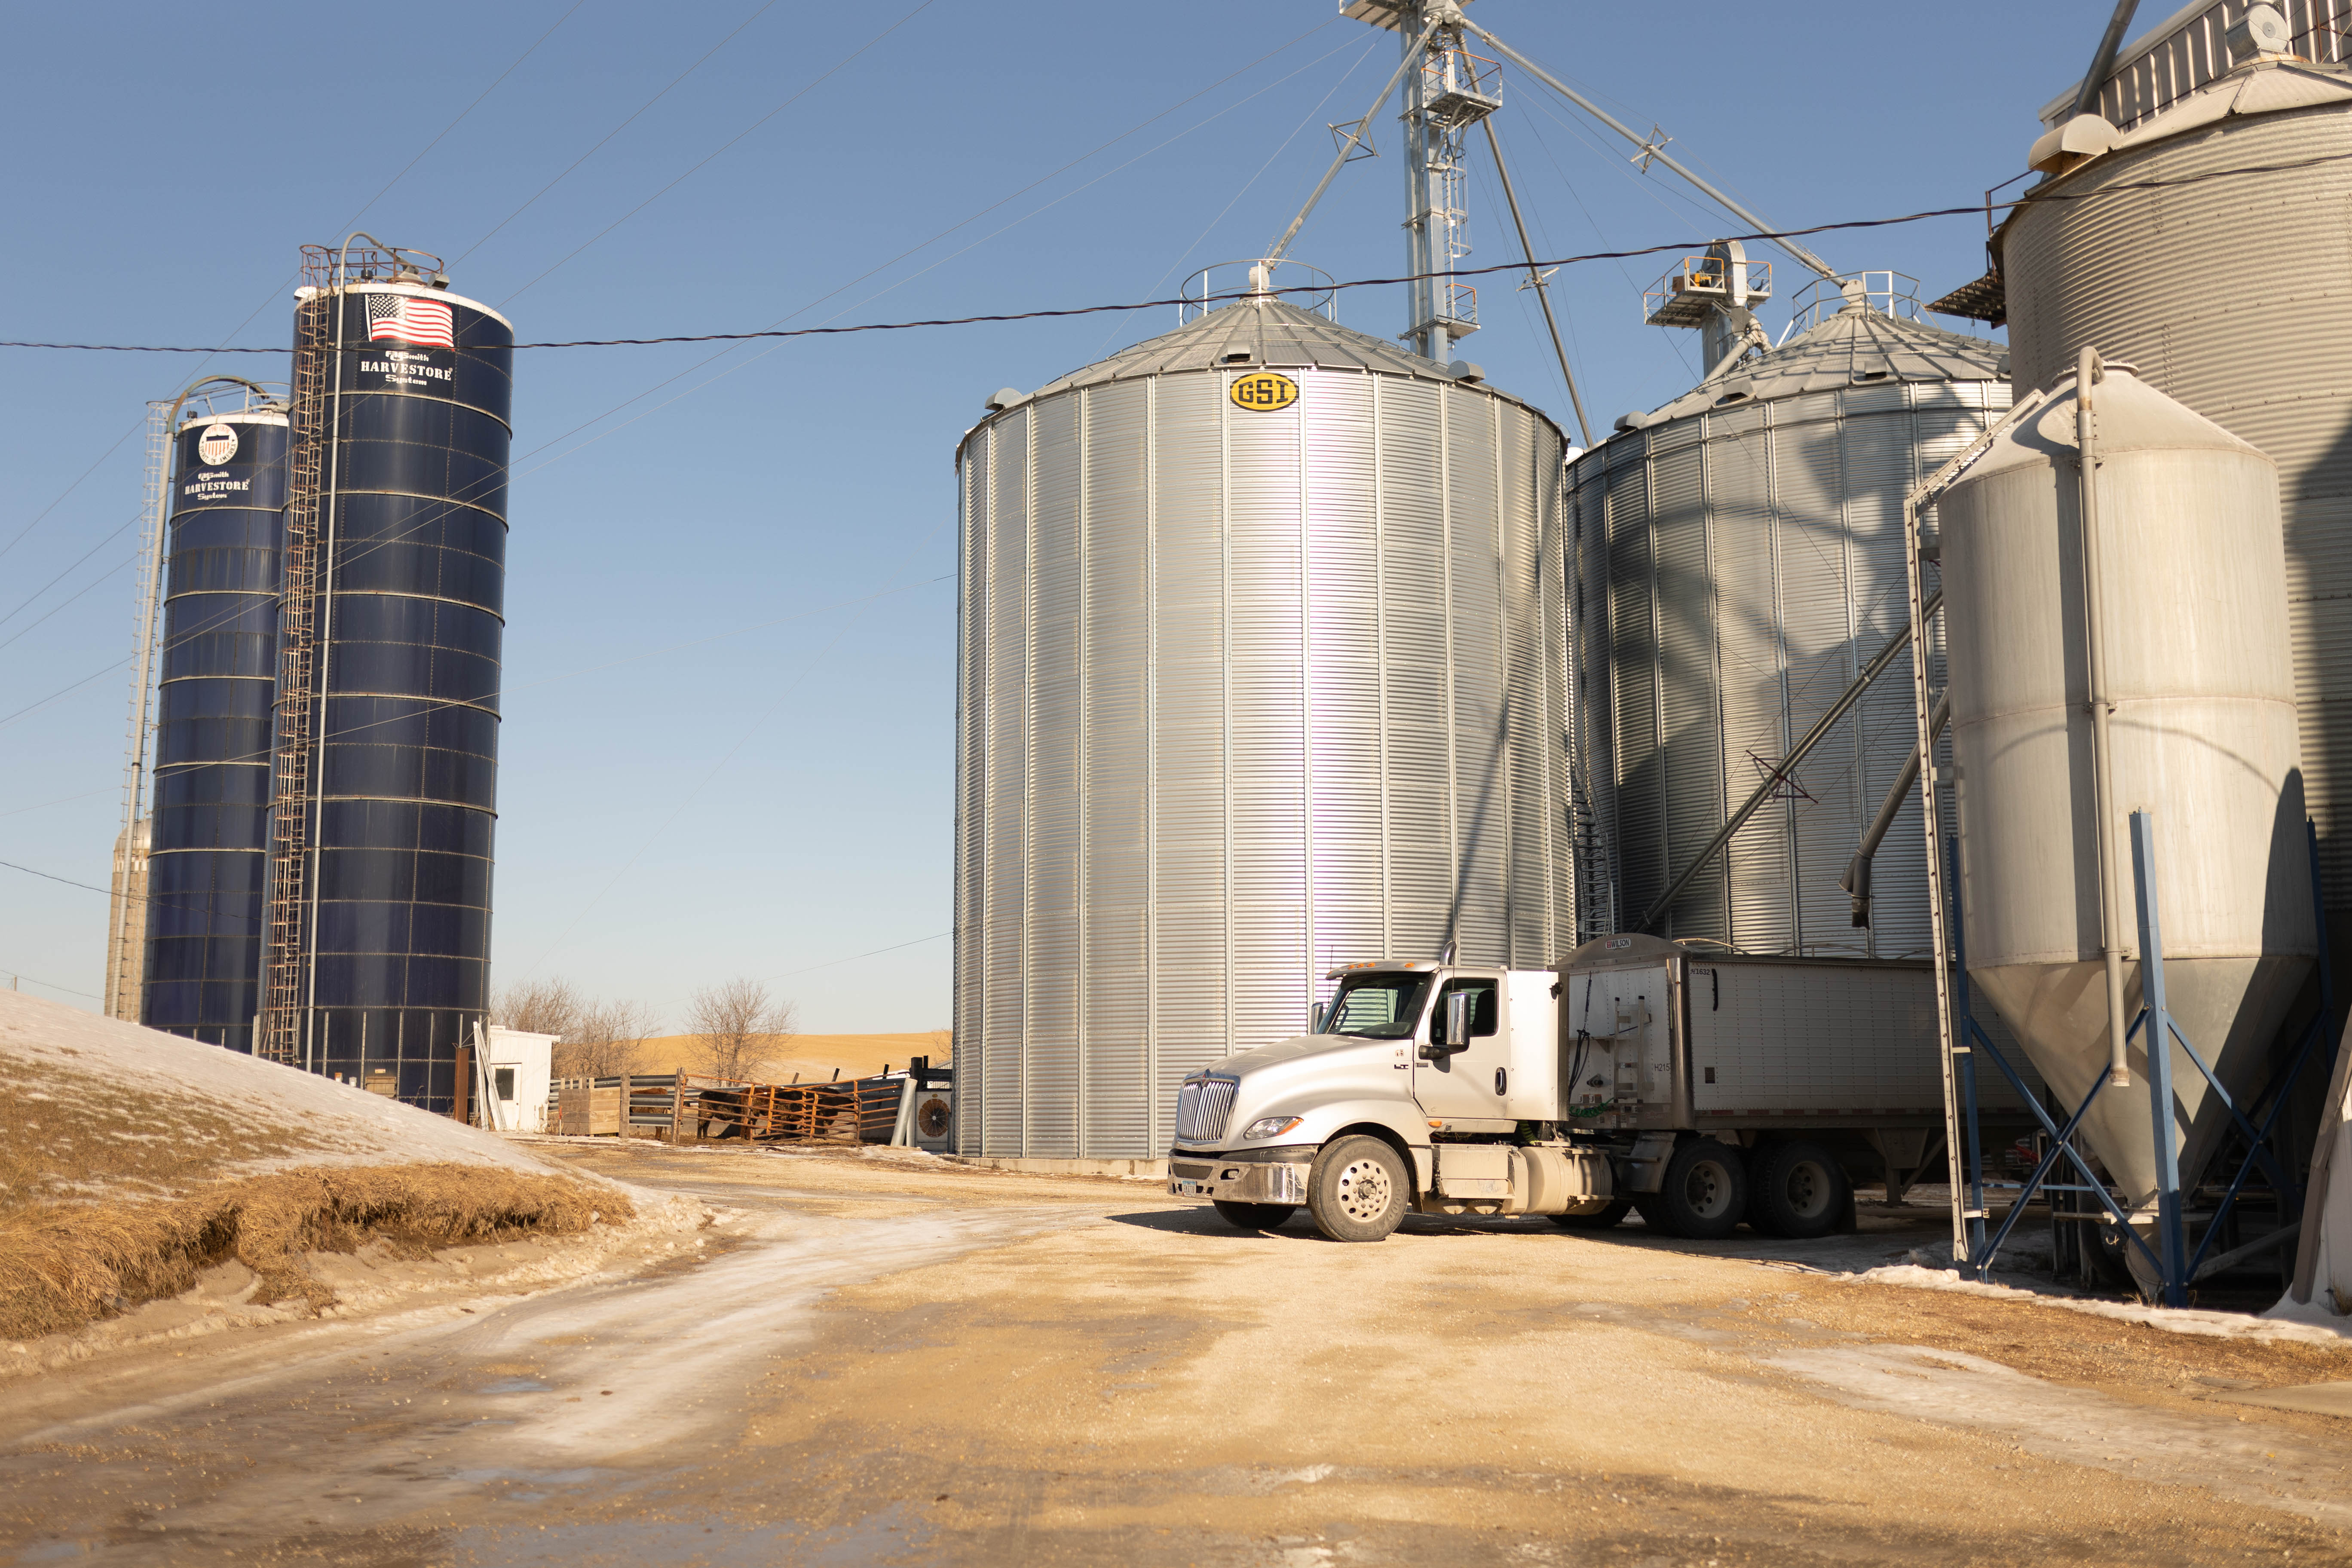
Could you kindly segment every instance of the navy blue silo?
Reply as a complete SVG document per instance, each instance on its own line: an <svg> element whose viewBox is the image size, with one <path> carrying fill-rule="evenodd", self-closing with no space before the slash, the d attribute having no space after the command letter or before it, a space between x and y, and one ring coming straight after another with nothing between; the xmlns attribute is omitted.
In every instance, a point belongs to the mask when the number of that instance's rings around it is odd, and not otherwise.
<svg viewBox="0 0 2352 1568"><path fill-rule="evenodd" d="M340 355L324 480L329 587L320 625L322 703L312 837L310 1060L315 1069L367 1081L390 1070L401 1100L434 1110L452 1108L457 1055L488 1006L512 353L511 326L487 308L424 283L352 283L334 300Z"/></svg>
<svg viewBox="0 0 2352 1568"><path fill-rule="evenodd" d="M243 1051L249 1050L258 1003L278 584L289 429L284 413L254 410L192 420L177 431L167 539L142 1021L151 1026Z"/></svg>

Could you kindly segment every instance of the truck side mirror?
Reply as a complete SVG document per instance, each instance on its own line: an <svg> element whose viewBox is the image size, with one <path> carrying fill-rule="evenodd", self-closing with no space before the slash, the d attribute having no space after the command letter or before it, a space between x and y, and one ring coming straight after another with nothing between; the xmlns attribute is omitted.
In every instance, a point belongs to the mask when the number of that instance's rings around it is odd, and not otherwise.
<svg viewBox="0 0 2352 1568"><path fill-rule="evenodd" d="M1466 1047L1471 1038L1472 1010L1476 999L1467 991L1454 991L1444 998L1442 1043L1449 1047L1456 1049Z"/></svg>
<svg viewBox="0 0 2352 1568"><path fill-rule="evenodd" d="M1329 1004L1322 1002L1317 1002L1312 1005L1310 1013L1310 1033L1319 1034L1323 1032L1329 1011Z"/></svg>

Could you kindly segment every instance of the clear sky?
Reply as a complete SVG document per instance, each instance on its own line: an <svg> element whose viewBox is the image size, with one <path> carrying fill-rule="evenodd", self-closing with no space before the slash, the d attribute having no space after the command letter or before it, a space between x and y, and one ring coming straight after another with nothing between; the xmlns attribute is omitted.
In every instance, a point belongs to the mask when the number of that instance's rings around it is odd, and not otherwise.
<svg viewBox="0 0 2352 1568"><path fill-rule="evenodd" d="M1281 229L1395 59L1396 37L1335 16L1330 0L1203 0L1193 6L763 0L652 8L598 0L518 0L442 12L279 5L30 7L16 15L0 75L7 216L0 338L106 342L283 345L299 247L356 227L446 257L454 288L511 315L522 341L654 335L1012 311L1165 297L1198 265L1258 252ZM1165 309L1102 317L754 344L537 351L518 363L494 977L557 976L649 1005L674 1025L697 986L739 974L772 980L813 1031L928 1030L949 1017L954 597L953 447L995 386L1031 387L1176 323ZM1478 0L1469 14L1787 226L1968 205L2021 171L2037 108L2078 75L2105 20L2105 0L1681 8L1581 0ZM6 468L0 530L0 860L103 888L120 812L144 406L211 368L282 380L286 359L3 351ZM1515 69L1497 126L1547 254L1695 242L1736 226ZM1568 266L1554 279L1595 425L1675 395L1696 378L1696 342L1640 322L1640 293L1671 258ZM85 889L0 867L0 970L39 994L97 1007L108 900ZM1348 167L1293 251L1345 279L1400 272L1402 186L1392 111L1375 120L1379 158ZM1932 297L1983 270L1981 217L1822 236L1809 243L1837 267L1903 268ZM1500 277L1480 286L1485 329L1460 352L1568 424L1567 401L1529 297ZM1474 137L1474 266L1517 255L1480 137ZM1387 336L1402 327L1401 289L1346 293L1340 321ZM1789 298L1802 274L1762 250Z"/></svg>

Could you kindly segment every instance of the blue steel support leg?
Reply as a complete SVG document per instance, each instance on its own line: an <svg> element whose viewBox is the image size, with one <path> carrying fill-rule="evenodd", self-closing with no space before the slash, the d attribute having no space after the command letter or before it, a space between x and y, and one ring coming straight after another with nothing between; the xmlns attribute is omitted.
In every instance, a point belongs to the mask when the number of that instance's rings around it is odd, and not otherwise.
<svg viewBox="0 0 2352 1568"><path fill-rule="evenodd" d="M2156 1171L2160 1293L2165 1306L2187 1306L2186 1252L2182 1226L2175 1100L2171 1070L2172 1026L2167 1006L2154 854L2152 816L2145 810L2131 813L2130 826L2146 1027L2143 1037L2147 1056Z"/></svg>
<svg viewBox="0 0 2352 1568"><path fill-rule="evenodd" d="M1966 946L1956 837L1948 837L1946 848L1954 960L1951 973L1951 995L1958 1023L1954 1038L1965 1050L1958 1065L1962 1103L1969 1189L1966 1204L1969 1265L1980 1280L1989 1280L1991 1259L1986 1248L1984 1185L1974 1045L1970 1037L1982 1037L1972 1020L1966 960Z"/></svg>

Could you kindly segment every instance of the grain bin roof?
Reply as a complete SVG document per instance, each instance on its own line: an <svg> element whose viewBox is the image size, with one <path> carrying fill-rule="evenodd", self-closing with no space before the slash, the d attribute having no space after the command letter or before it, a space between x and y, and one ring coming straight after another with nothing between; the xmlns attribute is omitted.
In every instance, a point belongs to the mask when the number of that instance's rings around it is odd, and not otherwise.
<svg viewBox="0 0 2352 1568"><path fill-rule="evenodd" d="M1284 367L1313 366L1368 370L1438 380L1452 380L1444 368L1397 344L1338 324L1320 315L1276 299L1253 298L1234 301L1166 334L1138 344L1038 388L1033 397L1139 376L1240 365ZM1225 356L1245 350L1254 357L1241 361Z"/></svg>
<svg viewBox="0 0 2352 1568"><path fill-rule="evenodd" d="M1886 314L1853 301L1798 336L1752 360L1737 364L1651 413L1628 416L1621 428L1640 428L1745 402L1763 401L1855 385L1885 383L2007 380L2006 350L2001 344Z"/></svg>

